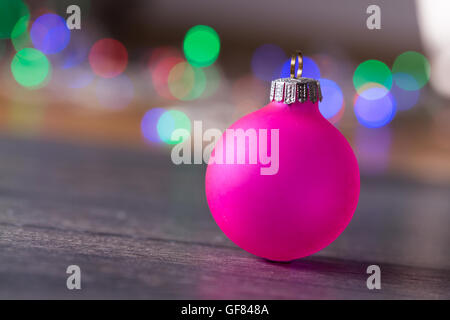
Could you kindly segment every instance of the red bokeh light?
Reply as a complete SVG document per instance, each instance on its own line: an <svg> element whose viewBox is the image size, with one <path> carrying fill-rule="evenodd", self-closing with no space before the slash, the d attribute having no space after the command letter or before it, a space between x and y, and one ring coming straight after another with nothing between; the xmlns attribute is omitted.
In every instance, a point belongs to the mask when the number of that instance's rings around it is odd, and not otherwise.
<svg viewBox="0 0 450 320"><path fill-rule="evenodd" d="M128 54L124 45L120 42L118 40L106 38L107 39L102 39L96 42L91 49L89 55L89 62L94 73L103 78L112 78L117 76L125 70L128 63Z"/></svg>
<svg viewBox="0 0 450 320"><path fill-rule="evenodd" d="M150 69L150 71L152 71L160 61L166 58L173 57L180 58L182 60L183 56L180 50L174 47L167 46L165 47L158 47L151 50L150 58L149 58L148 62L148 66Z"/></svg>
<svg viewBox="0 0 450 320"><path fill-rule="evenodd" d="M152 73L152 81L155 89L160 96L167 99L175 99L171 93L169 88L168 83L169 74L172 68L179 63L185 61L181 58L175 57L168 57L159 61L155 66Z"/></svg>

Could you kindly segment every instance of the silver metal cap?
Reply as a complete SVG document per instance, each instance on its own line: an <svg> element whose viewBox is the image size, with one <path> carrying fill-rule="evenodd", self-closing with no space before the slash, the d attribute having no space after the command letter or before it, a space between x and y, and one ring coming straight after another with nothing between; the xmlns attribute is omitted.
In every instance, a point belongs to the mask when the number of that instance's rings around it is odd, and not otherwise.
<svg viewBox="0 0 450 320"><path fill-rule="evenodd" d="M319 81L314 79L306 78L280 78L282 79L273 80L271 84L270 98L270 102L274 101L278 102L282 102L286 104L291 104L296 102L300 102L302 103L308 100L314 103L318 101L322 101L322 95Z"/></svg>
<svg viewBox="0 0 450 320"><path fill-rule="evenodd" d="M302 103L308 100L314 103L318 101L322 101L322 95L319 81L313 79L301 77L303 69L303 57L301 52L297 51L291 58L290 78L283 78L271 81L270 102L275 101L290 104L297 102L301 102ZM296 73L295 71L295 64L298 59L298 68Z"/></svg>

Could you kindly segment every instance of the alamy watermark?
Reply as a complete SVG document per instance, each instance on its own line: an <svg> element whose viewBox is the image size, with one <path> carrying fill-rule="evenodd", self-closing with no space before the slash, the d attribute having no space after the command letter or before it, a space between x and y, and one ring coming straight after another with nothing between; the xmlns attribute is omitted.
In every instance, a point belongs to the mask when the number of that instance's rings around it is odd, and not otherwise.
<svg viewBox="0 0 450 320"><path fill-rule="evenodd" d="M260 175L274 175L278 173L279 169L279 129L255 129L251 128L247 129L226 129L221 140L222 131L215 128L211 128L204 131L202 121L193 121L193 136L187 129L177 129L172 132L171 140L176 141L184 141L172 147L171 158L174 164L200 164L204 163L225 164L239 164L260 165Z"/></svg>
<svg viewBox="0 0 450 320"><path fill-rule="evenodd" d="M71 275L67 278L66 283L67 289L72 290L81 290L81 270L79 266L77 265L71 265L67 267L66 272L66 273Z"/></svg>
<svg viewBox="0 0 450 320"><path fill-rule="evenodd" d="M379 266L377 265L371 265L367 267L366 272L366 273L371 275L367 278L366 285L369 290L373 290L375 289L380 290L381 288L381 270Z"/></svg>
<svg viewBox="0 0 450 320"><path fill-rule="evenodd" d="M366 10L366 13L371 15L367 18L366 23L366 25L369 30L373 30L377 29L377 30L381 29L381 10L379 6L377 5L369 5Z"/></svg>

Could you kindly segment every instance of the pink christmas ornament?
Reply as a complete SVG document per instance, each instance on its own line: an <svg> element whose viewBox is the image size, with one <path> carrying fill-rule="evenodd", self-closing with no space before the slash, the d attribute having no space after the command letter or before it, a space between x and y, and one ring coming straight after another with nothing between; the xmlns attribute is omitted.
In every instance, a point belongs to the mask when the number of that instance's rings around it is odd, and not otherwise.
<svg viewBox="0 0 450 320"><path fill-rule="evenodd" d="M208 165L205 184L207 200L214 219L220 228L236 245L253 254L274 261L288 261L304 257L320 251L334 241L349 224L357 205L360 187L360 177L356 158L349 144L343 135L320 114L317 103L321 98L320 86L317 80L295 77L291 67L291 78L279 79L272 82L271 101L267 106L240 119L228 128L216 145ZM299 72L301 76L301 54ZM295 55L292 63L295 67ZM247 136L242 140L244 132Z"/></svg>

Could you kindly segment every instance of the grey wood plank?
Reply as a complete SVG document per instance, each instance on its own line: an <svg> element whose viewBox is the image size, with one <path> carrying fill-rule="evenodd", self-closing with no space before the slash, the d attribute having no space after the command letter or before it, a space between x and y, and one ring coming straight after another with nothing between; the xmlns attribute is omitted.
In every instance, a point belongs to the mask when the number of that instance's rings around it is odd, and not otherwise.
<svg viewBox="0 0 450 320"><path fill-rule="evenodd" d="M209 213L204 194L204 166L176 166L171 163L168 149L133 150L86 146L44 141L33 141L0 137L0 297L54 298L284 298L441 298L449 295L450 243L449 227L450 223L450 187L446 185L429 185L394 176L363 177L360 204L352 222L345 232L330 246L314 256L287 264L273 264L252 256L239 249L220 232ZM83 271L85 288L78 294L65 289L65 268L72 263L79 264ZM380 264L383 271L383 289L378 292L367 291L365 268L372 263Z"/></svg>
<svg viewBox="0 0 450 320"><path fill-rule="evenodd" d="M362 298L373 299L388 298L399 299L430 298L449 298L450 274L446 272L428 269L383 265L382 291L371 291L366 288L366 263L324 258L309 258L286 264L273 263L253 257L235 248L131 237L127 236L89 234L31 227L23 228L2 224L3 233L0 237L1 256L0 277L3 289L6 285L10 290L0 290L0 298L119 298L224 299L281 299L314 298L321 299ZM82 271L82 290L74 292L65 288L65 268L71 264L78 264Z"/></svg>

